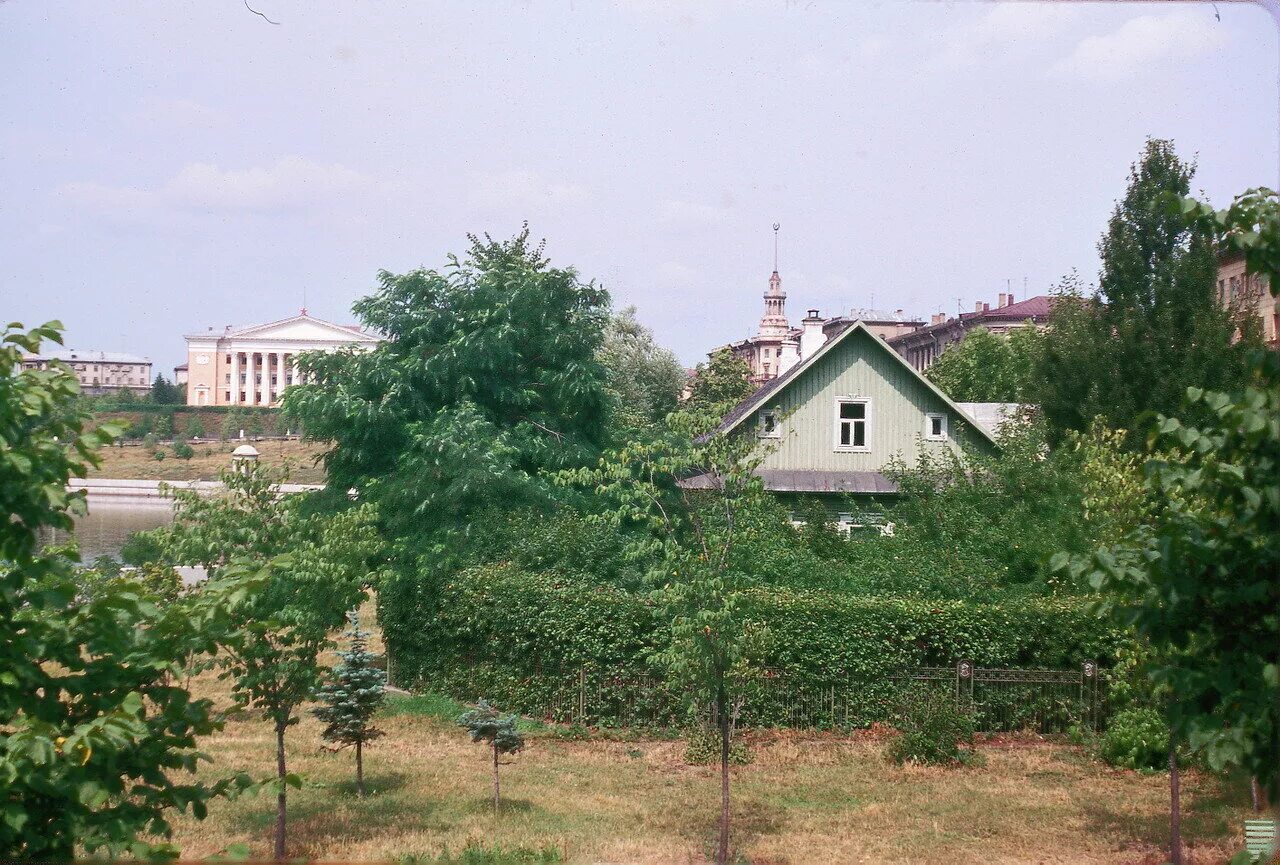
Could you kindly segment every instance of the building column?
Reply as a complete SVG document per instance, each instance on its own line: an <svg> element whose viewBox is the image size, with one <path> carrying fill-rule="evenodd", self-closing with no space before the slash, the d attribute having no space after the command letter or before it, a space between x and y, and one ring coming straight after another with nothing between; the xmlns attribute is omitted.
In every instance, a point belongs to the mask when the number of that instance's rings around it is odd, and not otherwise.
<svg viewBox="0 0 1280 865"><path fill-rule="evenodd" d="M291 380L293 384L300 384L300 373L297 358L297 353L291 353L290 358L292 373Z"/></svg>
<svg viewBox="0 0 1280 865"><path fill-rule="evenodd" d="M230 395L229 404L236 405L239 403L239 396L240 356L238 350L233 350L231 354L232 360L230 374L231 372ZM215 405L217 402L216 393L215 395Z"/></svg>
<svg viewBox="0 0 1280 865"><path fill-rule="evenodd" d="M255 404L256 384L255 380L256 368L256 362L255 353L251 351L246 351L246 361L245 404L250 405Z"/></svg>
<svg viewBox="0 0 1280 865"><path fill-rule="evenodd" d="M260 402L264 407L270 405L270 353L264 350L262 353L262 372L261 383L259 393Z"/></svg>
<svg viewBox="0 0 1280 865"><path fill-rule="evenodd" d="M283 389L284 379L283 352L277 351L273 353L275 376L275 384L272 388L272 405L279 401L279 396Z"/></svg>

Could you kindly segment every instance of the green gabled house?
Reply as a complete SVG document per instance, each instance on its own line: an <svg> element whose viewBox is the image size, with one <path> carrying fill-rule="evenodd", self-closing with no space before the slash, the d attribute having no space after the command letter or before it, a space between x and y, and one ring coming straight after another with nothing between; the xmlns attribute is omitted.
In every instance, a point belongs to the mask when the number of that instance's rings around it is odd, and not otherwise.
<svg viewBox="0 0 1280 865"><path fill-rule="evenodd" d="M768 381L731 411L718 427L718 433L755 436L768 451L757 471L768 490L790 500L802 496L820 496L844 528L864 521L856 512L877 511L877 505L897 493L897 485L883 473L894 458L911 465L923 451L990 452L997 448L995 434L915 369L859 320L826 337L806 332L799 342L802 348L809 339L809 351L775 379Z"/></svg>

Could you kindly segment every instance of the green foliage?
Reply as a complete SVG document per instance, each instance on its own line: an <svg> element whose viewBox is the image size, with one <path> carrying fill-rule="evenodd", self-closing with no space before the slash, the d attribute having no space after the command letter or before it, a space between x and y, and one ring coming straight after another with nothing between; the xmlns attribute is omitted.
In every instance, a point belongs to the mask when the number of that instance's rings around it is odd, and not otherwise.
<svg viewBox="0 0 1280 865"><path fill-rule="evenodd" d="M153 419L152 431L157 438L162 439L171 438L174 434L174 416L172 412L155 415Z"/></svg>
<svg viewBox="0 0 1280 865"><path fill-rule="evenodd" d="M245 562L258 562L270 579L234 609L240 626L224 640L220 664L238 702L259 712L275 726L277 758L276 790L279 803L275 845L276 858L284 856L286 787L296 778L286 771L284 742L287 729L297 723L299 706L313 698L321 680L320 655L332 646L328 636L363 599L366 587L377 581L384 550L375 526L373 506L361 505L332 514L310 512L306 496L281 496L277 486L284 477L257 466L248 471L223 473L224 494L208 499L190 490L175 490L175 522L150 533L170 563L205 566L213 576L246 567Z"/></svg>
<svg viewBox="0 0 1280 865"><path fill-rule="evenodd" d="M606 384L612 406L612 425L615 438L651 431L663 422L667 414L675 410L685 381L685 372L675 355L655 342L652 331L641 324L636 317L636 309L632 305L611 317L597 358L606 371Z"/></svg>
<svg viewBox="0 0 1280 865"><path fill-rule="evenodd" d="M1109 720L1108 725L1099 742L1099 756L1111 766L1141 770L1156 770L1168 767L1170 735L1169 725L1159 711L1151 708L1130 708L1118 712Z"/></svg>
<svg viewBox="0 0 1280 865"><path fill-rule="evenodd" d="M204 422L198 414L189 416L186 422L185 431L186 435L192 438L201 438L205 436L206 432Z"/></svg>
<svg viewBox="0 0 1280 865"><path fill-rule="evenodd" d="M687 765L717 765L721 758L721 744L719 731L709 726L699 724L691 727L686 737L683 759ZM731 765L749 765L754 759L749 745L740 739L736 739L730 743L729 761Z"/></svg>
<svg viewBox="0 0 1280 865"><path fill-rule="evenodd" d="M286 390L286 412L302 421L310 438L333 443L324 460L334 498L358 489L362 500L374 503L394 548L400 578L417 580L421 568L441 571L458 544L446 542L464 531L472 516L490 508L546 503L552 490L540 473L593 460L607 431L606 373L597 359L607 322L608 294L592 283L583 283L574 270L550 267L526 229L506 243L472 237L466 259L451 258L446 269L379 274L380 290L356 303L353 310L365 325L389 337L373 351L304 354L299 364L310 383ZM396 615L385 603L383 613Z"/></svg>
<svg viewBox="0 0 1280 865"><path fill-rule="evenodd" d="M397 860L405 865L469 865L543 865L543 863L559 863L564 861L562 852L554 846L547 846L537 849L524 847L506 848L500 846L492 847L482 844L471 843L454 854L446 850L437 855L416 856L412 855Z"/></svg>
<svg viewBox="0 0 1280 865"><path fill-rule="evenodd" d="M1212 426L1190 426L1174 418L1160 418L1151 443L1165 451L1147 462L1147 490L1162 506L1150 523L1141 525L1120 542L1067 566L1073 573L1086 577L1094 587L1107 592L1102 609L1150 641L1157 655L1151 676L1178 698L1170 702L1170 725L1215 767L1243 763L1265 784L1276 778L1280 735L1280 597L1280 541L1274 528L1280 523L1280 357L1269 355L1259 358L1257 383L1235 396L1189 388L1188 403L1217 417Z"/></svg>
<svg viewBox="0 0 1280 865"><path fill-rule="evenodd" d="M473 742L488 742L492 753L493 787L493 806L496 814L500 804L499 760L501 755L515 753L525 748L525 739L517 727L518 715L504 715L482 698L475 708L464 713L457 720L457 724L467 730Z"/></svg>
<svg viewBox="0 0 1280 865"><path fill-rule="evenodd" d="M510 564L483 565L452 575L436 595L388 633L398 683L407 688L426 683L463 699L484 694L526 714L544 711L551 696L576 687L578 669L600 670L602 722L621 723L627 701L650 698L635 691L635 680L653 674L650 657L669 642L669 624L647 592L633 591L554 573L527 573ZM875 682L904 667L951 664L969 657L981 666L1075 667L1083 658L1108 662L1127 641L1122 632L1095 616L1084 598L1028 598L989 604L878 595L866 596L761 586L747 591L742 599L744 619L767 623L771 637L759 663L797 685L852 681ZM748 702L746 708L754 724L786 726L787 707ZM866 714L852 719L857 724L886 719L881 709L869 699ZM430 617L431 629L412 624ZM652 697L664 701L676 698L664 692Z"/></svg>
<svg viewBox="0 0 1280 865"><path fill-rule="evenodd" d="M896 763L912 762L933 765L958 765L971 762L973 758L972 746L975 730L975 720L972 714L958 707L955 695L943 688L923 686L908 690L895 713L893 722L899 733L889 745L888 755Z"/></svg>
<svg viewBox="0 0 1280 865"><path fill-rule="evenodd" d="M1195 169L1178 158L1171 142L1152 138L1132 171L1124 199L1117 204L1098 249L1102 260L1097 296L1086 296L1075 277L1066 280L1055 299L1053 327L1045 334L1034 386L1057 443L1068 430L1085 431L1097 416L1111 429L1138 430L1145 412L1177 413L1187 386L1227 390L1243 385L1248 376L1249 340L1233 345L1232 337L1238 323L1216 300L1216 262L1213 231L1189 214L1165 202L1187 196Z"/></svg>
<svg viewBox="0 0 1280 865"><path fill-rule="evenodd" d="M750 369L745 360L725 349L715 353L706 363L699 364L695 370L687 408L696 411L712 411L717 414L722 414L750 394L755 388L749 381Z"/></svg>
<svg viewBox="0 0 1280 865"><path fill-rule="evenodd" d="M1033 325L1015 329L1005 336L997 336L982 328L976 328L968 332L958 345L950 347L928 368L926 375L954 400L966 402L1037 402L1032 378L1042 338L1040 333Z"/></svg>
<svg viewBox="0 0 1280 865"><path fill-rule="evenodd" d="M364 792L362 757L363 745L381 736L382 732L373 723L373 718L385 701L386 673L377 666L377 657L367 650L368 632L360 630L357 612L348 612L349 629L343 634L349 641L347 649L339 653L340 662L330 671L316 698L322 705L312 712L327 725L321 734L323 739L340 747L354 746L357 750L357 787L361 796Z"/></svg>
<svg viewBox="0 0 1280 865"><path fill-rule="evenodd" d="M224 415L220 428L220 438L224 440L238 438L240 432L244 427L244 417L241 412L232 410Z"/></svg>
<svg viewBox="0 0 1280 865"><path fill-rule="evenodd" d="M186 441L178 440L173 443L173 449L175 457L185 460L190 460L194 455L194 450Z"/></svg>
<svg viewBox="0 0 1280 865"><path fill-rule="evenodd" d="M523 749L525 742L517 727L518 714L504 715L482 698L476 707L464 713L457 718L457 724L467 730L473 742L488 742L498 754L514 753Z"/></svg>
<svg viewBox="0 0 1280 865"><path fill-rule="evenodd" d="M186 402L186 387L172 383L165 379L163 375L157 375L150 392L150 398L153 403L159 405L171 405L182 404Z"/></svg>
<svg viewBox="0 0 1280 865"><path fill-rule="evenodd" d="M79 404L76 376L62 363L45 370L20 370L21 352L38 352L42 340L60 341L61 324L53 322L27 332L12 324L0 335L0 500L9 516L0 521L0 620L5 622L6 638L0 641L0 785L0 858L7 860L69 860L81 851L149 857L176 853L161 840L169 834L168 815L176 808L203 818L209 799L247 787L244 777L205 784L188 777L200 758L195 739L217 729L220 722L209 701L197 699L176 683L188 658L215 651L217 637L229 623L230 607L253 582L216 581L207 591L188 597L160 597L147 583L112 569L77 574L72 559L37 552L41 527L71 528L72 511L83 510L83 496L66 493L67 481L96 463L95 452L121 431L116 424L87 428L88 415Z"/></svg>

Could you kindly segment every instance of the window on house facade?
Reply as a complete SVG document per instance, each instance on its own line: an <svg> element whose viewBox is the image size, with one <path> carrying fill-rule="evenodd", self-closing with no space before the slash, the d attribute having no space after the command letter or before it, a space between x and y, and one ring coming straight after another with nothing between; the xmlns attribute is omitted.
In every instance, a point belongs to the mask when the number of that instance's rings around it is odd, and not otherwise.
<svg viewBox="0 0 1280 865"><path fill-rule="evenodd" d="M924 435L926 439L934 441L943 441L947 439L947 417L942 414L930 413L925 415L925 428Z"/></svg>
<svg viewBox="0 0 1280 865"><path fill-rule="evenodd" d="M869 400L861 398L841 398L837 400L836 425L836 440L835 451L862 451L869 450L868 441L869 410L870 406Z"/></svg>
<svg viewBox="0 0 1280 865"><path fill-rule="evenodd" d="M778 421L777 412L769 410L761 413L759 419L759 437L764 438L780 438L780 427Z"/></svg>

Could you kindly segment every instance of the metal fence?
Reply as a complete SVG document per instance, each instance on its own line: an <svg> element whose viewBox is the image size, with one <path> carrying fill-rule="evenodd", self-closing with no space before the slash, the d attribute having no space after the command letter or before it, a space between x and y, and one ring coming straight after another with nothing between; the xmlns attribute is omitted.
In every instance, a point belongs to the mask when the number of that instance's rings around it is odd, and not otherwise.
<svg viewBox="0 0 1280 865"><path fill-rule="evenodd" d="M877 722L888 722L908 708L913 688L938 688L955 700L957 708L972 713L979 732L1063 733L1073 726L1097 731L1102 719L1098 666L1092 661L1071 669L981 668L966 660L953 666L907 668L888 675L827 679L794 677L770 671L735 688L741 700L740 722L743 726L825 730L862 728ZM680 688L656 676L589 668L559 673L545 670L533 677L489 677L474 671L448 688L456 698L471 700L484 696L512 710L558 723L631 727L673 727L688 721L691 701Z"/></svg>

